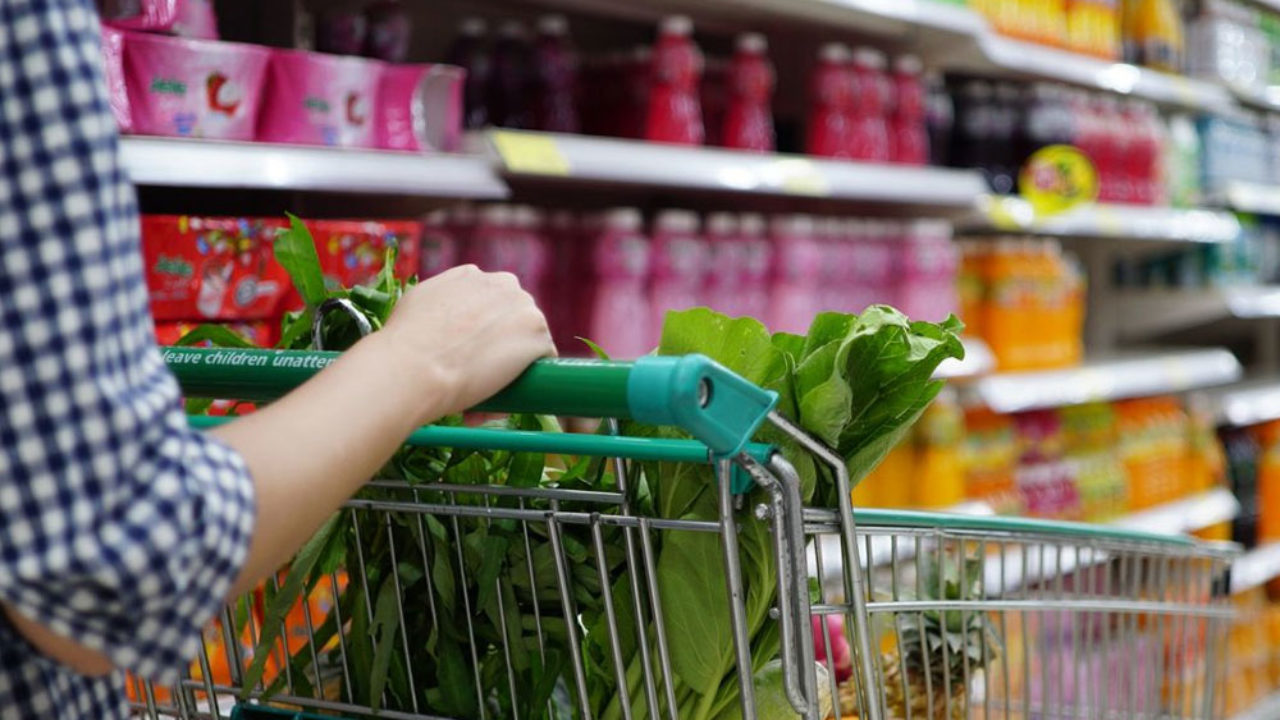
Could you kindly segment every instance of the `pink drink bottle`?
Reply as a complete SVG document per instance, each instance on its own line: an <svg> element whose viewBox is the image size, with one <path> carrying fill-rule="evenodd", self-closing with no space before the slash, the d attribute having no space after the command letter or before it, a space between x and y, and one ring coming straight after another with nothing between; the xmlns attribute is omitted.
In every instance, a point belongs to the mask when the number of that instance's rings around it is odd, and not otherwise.
<svg viewBox="0 0 1280 720"><path fill-rule="evenodd" d="M704 130L699 99L699 87L703 66L703 56L692 39L693 24L686 16L670 16L662 21L657 42L653 51L645 139L658 142L692 145L701 145L704 139Z"/></svg>
<svg viewBox="0 0 1280 720"><path fill-rule="evenodd" d="M770 305L770 278L772 266L772 245L766 233L766 222L760 214L746 213L739 216L739 235L742 248L740 255L739 276L733 287L733 313L766 321Z"/></svg>
<svg viewBox="0 0 1280 720"><path fill-rule="evenodd" d="M826 157L850 157L852 133L853 76L850 64L850 54L847 46L834 43L822 46L819 61L811 75L809 121L806 137L806 152L811 155Z"/></svg>
<svg viewBox="0 0 1280 720"><path fill-rule="evenodd" d="M458 264L459 255L458 246L450 220L449 213L443 209L431 212L424 218L420 257L419 276L425 278L434 276Z"/></svg>
<svg viewBox="0 0 1280 720"><path fill-rule="evenodd" d="M772 330L796 333L804 333L820 310L819 288L821 279L822 250L815 236L814 218L806 215L791 215L773 219L771 231L775 261L772 274L771 303L768 325Z"/></svg>
<svg viewBox="0 0 1280 720"><path fill-rule="evenodd" d="M659 339L667 311L687 309L703 304L706 296L705 279L708 262L706 242L700 237L698 216L694 212L683 210L666 210L659 213L654 222L652 255L653 261L653 275L651 288L652 316L652 338Z"/></svg>
<svg viewBox="0 0 1280 720"><path fill-rule="evenodd" d="M893 111L890 120L890 159L896 163L915 165L926 165L930 155L928 131L925 112L924 89L921 80L922 65L919 59L913 56L903 56L897 60L893 77L894 97Z"/></svg>
<svg viewBox="0 0 1280 720"><path fill-rule="evenodd" d="M775 79L774 70L767 56L767 42L762 34L748 33L738 37L736 51L729 70L729 103L725 114L721 140L724 147L736 149L769 152L774 151L775 139L772 112L772 98Z"/></svg>
<svg viewBox="0 0 1280 720"><path fill-rule="evenodd" d="M888 124L885 111L888 83L885 73L885 56L878 51L868 48L860 48L855 53L854 62L855 92L852 107L852 123L850 135L850 155L858 159L875 162L887 162L890 158L890 145Z"/></svg>
<svg viewBox="0 0 1280 720"><path fill-rule="evenodd" d="M739 278L741 261L740 257L741 243L738 234L738 221L734 213L719 212L708 215L706 223L706 238L709 259L707 276L705 304L716 311L734 316L738 313L733 306L735 289Z"/></svg>
<svg viewBox="0 0 1280 720"><path fill-rule="evenodd" d="M649 353L656 344L656 337L652 335L653 322L647 285L650 272L650 243L643 233L641 212L634 208L618 208L603 213L596 221L596 233L592 246L593 282L587 310L589 318L587 337L600 345L614 358L633 359Z"/></svg>

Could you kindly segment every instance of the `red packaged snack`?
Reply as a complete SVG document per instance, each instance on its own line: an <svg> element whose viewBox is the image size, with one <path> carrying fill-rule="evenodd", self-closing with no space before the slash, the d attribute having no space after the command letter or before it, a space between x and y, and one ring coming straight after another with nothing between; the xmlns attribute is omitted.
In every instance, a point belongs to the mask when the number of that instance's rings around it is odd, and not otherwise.
<svg viewBox="0 0 1280 720"><path fill-rule="evenodd" d="M259 322L217 323L259 347L268 348L275 346L279 329L277 322ZM198 322L155 322L157 343L162 346L173 346L182 338L203 324ZM211 347L212 343L204 342L197 345L203 347Z"/></svg>
<svg viewBox="0 0 1280 720"><path fill-rule="evenodd" d="M143 252L153 315L157 321L246 320L272 320L280 314L282 300L290 288L287 273L274 259L272 245L277 233L286 226L284 220L268 219L148 215L142 218Z"/></svg>
<svg viewBox="0 0 1280 720"><path fill-rule="evenodd" d="M344 287L371 283L382 268L386 248L397 247L395 275L404 280L418 273L422 227L415 221L311 220L307 225L314 238L321 267L328 285Z"/></svg>

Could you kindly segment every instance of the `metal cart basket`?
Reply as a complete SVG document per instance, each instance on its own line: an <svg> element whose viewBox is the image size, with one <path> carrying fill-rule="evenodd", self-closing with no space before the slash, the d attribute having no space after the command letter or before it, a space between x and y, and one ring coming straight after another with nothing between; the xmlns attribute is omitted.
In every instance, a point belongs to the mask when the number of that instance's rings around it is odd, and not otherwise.
<svg viewBox="0 0 1280 720"><path fill-rule="evenodd" d="M597 434L547 432L533 424L515 428L436 426L420 429L405 442L418 451L351 500L277 579L230 604L206 633L203 651L176 687L129 681L138 714L154 718L547 718L780 719L784 718L1220 718L1227 626L1232 613L1224 592L1233 550L1182 538L1058 523L900 512L853 511L845 462L773 410L776 398L701 356L618 362L542 361L480 410L608 419ZM296 386L332 359L332 353L166 348L165 356L189 396L268 400ZM658 467L689 469L682 482L704 482L712 520L660 513L645 474ZM774 447L751 439L789 437L836 479L836 507L803 507L797 470ZM729 667L715 702L689 704L686 678L696 673L704 653ZM485 474L484 457L503 463L502 483ZM743 567L767 567L767 587ZM691 617L686 602L717 611ZM201 417L192 422L207 427L221 420ZM661 425L683 433L650 432Z"/></svg>

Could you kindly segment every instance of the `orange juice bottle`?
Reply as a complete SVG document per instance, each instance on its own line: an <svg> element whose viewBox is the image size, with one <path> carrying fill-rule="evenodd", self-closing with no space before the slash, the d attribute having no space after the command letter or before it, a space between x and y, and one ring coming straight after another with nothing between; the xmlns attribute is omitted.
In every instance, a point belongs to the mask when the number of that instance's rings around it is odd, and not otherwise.
<svg viewBox="0 0 1280 720"><path fill-rule="evenodd" d="M982 263L984 284L986 288L980 326L1001 370L1016 369L1019 352L1016 346L1020 339L1014 324L1020 288L1017 283L1017 244L1010 240L999 240L986 255Z"/></svg>
<svg viewBox="0 0 1280 720"><path fill-rule="evenodd" d="M1258 542L1280 541L1280 421L1271 421L1258 427L1256 434L1261 449L1258 473L1259 518L1258 533Z"/></svg>
<svg viewBox="0 0 1280 720"><path fill-rule="evenodd" d="M1134 17L1136 24L1136 39L1141 63L1150 68L1172 73L1181 72L1184 49L1184 41L1182 19L1174 0L1137 0L1138 4Z"/></svg>
<svg viewBox="0 0 1280 720"><path fill-rule="evenodd" d="M871 506L891 508L910 508L912 496L912 485L920 481L915 471L916 465L916 446L913 434L909 433L859 485L854 491L854 501L855 507L859 506L858 499L860 497Z"/></svg>
<svg viewBox="0 0 1280 720"><path fill-rule="evenodd" d="M984 331L982 323L985 288L983 278L983 264L988 253L988 245L980 242L963 242L961 246L961 261L957 281L957 290L960 318L966 324L966 333L976 337L983 337Z"/></svg>
<svg viewBox="0 0 1280 720"><path fill-rule="evenodd" d="M1039 8L1039 25L1038 30L1039 42L1056 47L1067 47L1067 41L1068 16L1067 12L1068 0L1043 0L1038 4Z"/></svg>
<svg viewBox="0 0 1280 720"><path fill-rule="evenodd" d="M964 444L964 413L952 388L945 388L922 415L919 425L917 480L911 484L911 503L913 507L932 508L943 508L955 505L963 501L965 495Z"/></svg>

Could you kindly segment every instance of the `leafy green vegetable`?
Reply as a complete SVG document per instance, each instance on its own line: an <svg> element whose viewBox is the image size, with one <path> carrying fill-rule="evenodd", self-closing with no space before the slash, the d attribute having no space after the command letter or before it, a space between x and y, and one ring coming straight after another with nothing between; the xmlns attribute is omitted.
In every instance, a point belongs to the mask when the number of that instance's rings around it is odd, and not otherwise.
<svg viewBox="0 0 1280 720"><path fill-rule="evenodd" d="M301 219L289 213L290 228L280 233L274 244L274 254L276 259L288 273L296 288L309 308L318 307L328 296L313 237Z"/></svg>

